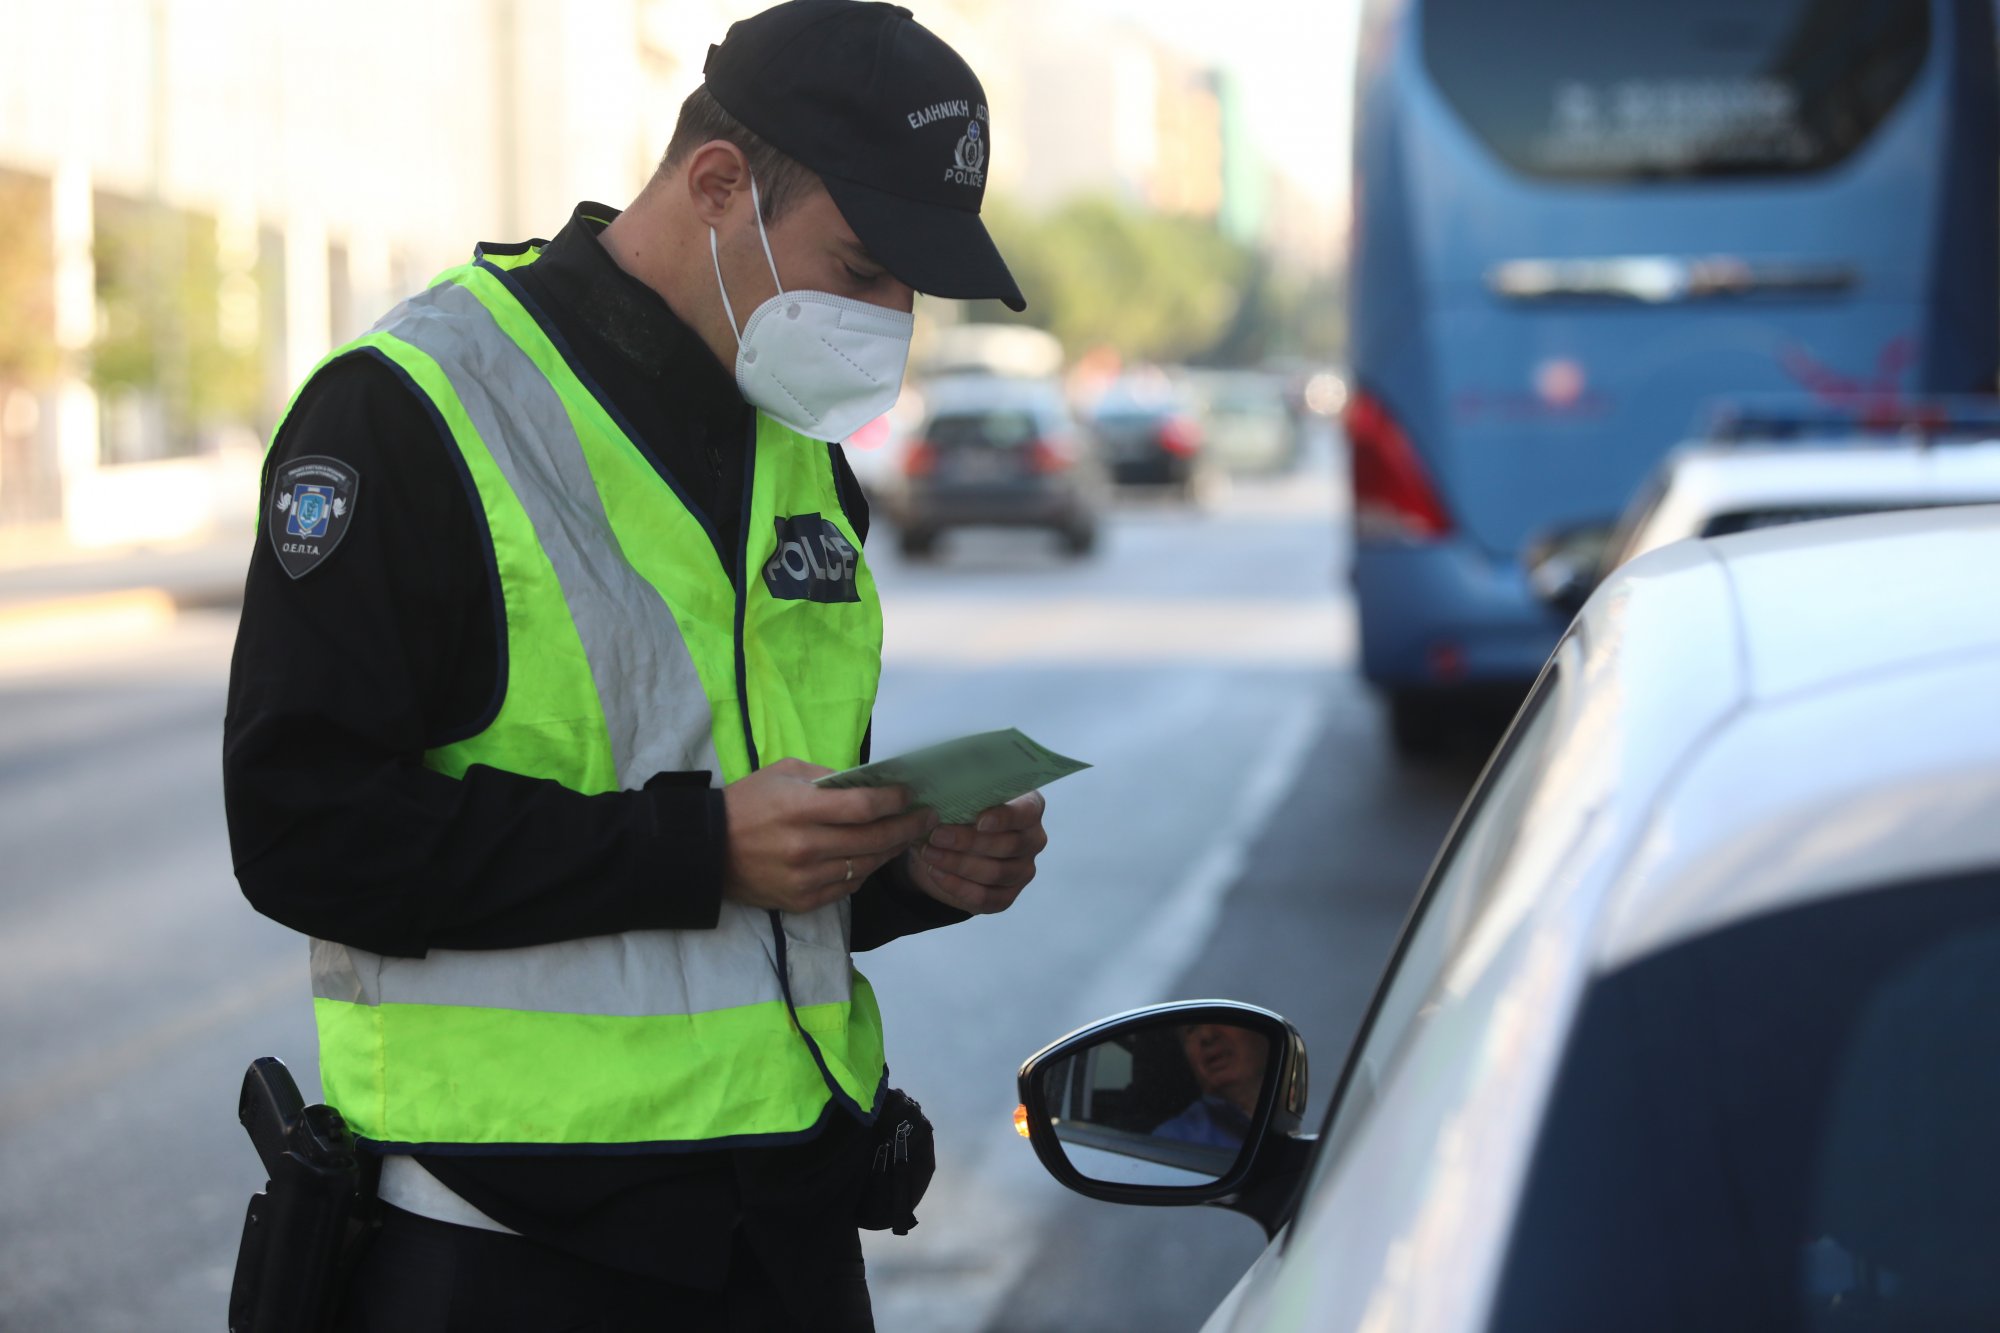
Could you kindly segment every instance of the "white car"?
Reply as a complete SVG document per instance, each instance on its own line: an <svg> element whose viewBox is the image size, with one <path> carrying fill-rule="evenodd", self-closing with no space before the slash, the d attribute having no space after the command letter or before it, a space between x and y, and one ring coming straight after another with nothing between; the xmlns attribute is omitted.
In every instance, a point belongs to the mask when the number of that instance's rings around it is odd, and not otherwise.
<svg viewBox="0 0 2000 1333"><path fill-rule="evenodd" d="M1206 1325L1213 1332L2000 1328L2000 513L2000 506L1885 514L1680 543L1635 559L1596 592L1566 635L1465 807L1419 897L1317 1138L1302 1135L1304 1052L1289 1024L1266 1011L1219 1001L1134 1011L1063 1039L1030 1059L1020 1073L1026 1127L1045 1166L1080 1193L1137 1203L1219 1202L1261 1220L1274 1240Z"/></svg>
<svg viewBox="0 0 2000 1333"><path fill-rule="evenodd" d="M1715 536L1803 521L1900 509L2000 503L2000 406L1941 401L1901 408L1895 422L1855 420L1851 413L1808 406L1743 404L1727 407L1709 437L1679 446L1661 462L1614 526L1585 524L1545 537L1527 556L1530 586L1547 602L1572 613L1605 574L1633 558L1685 538Z"/></svg>

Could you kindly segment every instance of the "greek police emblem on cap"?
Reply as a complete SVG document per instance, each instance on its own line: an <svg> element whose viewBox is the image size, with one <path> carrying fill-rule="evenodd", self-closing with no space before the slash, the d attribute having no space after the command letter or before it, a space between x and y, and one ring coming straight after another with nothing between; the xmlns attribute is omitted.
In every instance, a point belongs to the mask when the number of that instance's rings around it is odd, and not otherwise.
<svg viewBox="0 0 2000 1333"><path fill-rule="evenodd" d="M286 462L276 470L267 522L274 553L290 578L296 579L311 571L331 554L345 534L353 513L359 482L358 472L338 460L323 456L307 456Z"/></svg>
<svg viewBox="0 0 2000 1333"><path fill-rule="evenodd" d="M958 142L955 151L955 163L959 168L970 171L977 171L983 167L985 150L979 125L976 121L968 122L965 134Z"/></svg>

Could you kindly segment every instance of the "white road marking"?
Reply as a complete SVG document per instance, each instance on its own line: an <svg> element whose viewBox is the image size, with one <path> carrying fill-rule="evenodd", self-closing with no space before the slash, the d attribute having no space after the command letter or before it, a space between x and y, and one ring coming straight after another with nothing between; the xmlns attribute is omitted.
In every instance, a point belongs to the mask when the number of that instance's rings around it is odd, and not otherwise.
<svg viewBox="0 0 2000 1333"><path fill-rule="evenodd" d="M1139 600L1077 597L985 599L900 594L885 615L884 660L900 665L997 667L1029 665L1162 666L1208 665L1231 669L1284 669L1344 665L1354 657L1356 638L1351 610L1331 597L1312 601L1241 598Z"/></svg>
<svg viewBox="0 0 2000 1333"><path fill-rule="evenodd" d="M878 1328L886 1333L976 1333L985 1328L1035 1252L1041 1222L1052 1202L1046 1190L1030 1187L1034 1177L1023 1170L1033 1151L1008 1128L996 1125L990 1136L953 1170L939 1175L919 1211L923 1224L909 1236L881 1242L875 1233L865 1233ZM1314 703L1274 728L1252 773L1206 851L1190 863L1142 932L1110 958L1077 1006L1092 1019L1160 999L1211 938L1228 894L1247 866L1250 851L1287 794L1294 789L1322 722L1324 706Z"/></svg>
<svg viewBox="0 0 2000 1333"><path fill-rule="evenodd" d="M243 983L207 997L194 1006L168 1010L160 1020L117 1041L91 1048L51 1070L40 1072L32 1083L0 1098L0 1123L16 1128L57 1109L74 1109L92 1095L155 1064L188 1043L208 1037L221 1028L285 1002L299 1002L308 992L307 968L303 950L297 958L281 965L268 966Z"/></svg>
<svg viewBox="0 0 2000 1333"><path fill-rule="evenodd" d="M0 660L11 668L60 662L115 646L156 637L172 626L177 611L170 594L158 588L134 589L45 600L0 608Z"/></svg>

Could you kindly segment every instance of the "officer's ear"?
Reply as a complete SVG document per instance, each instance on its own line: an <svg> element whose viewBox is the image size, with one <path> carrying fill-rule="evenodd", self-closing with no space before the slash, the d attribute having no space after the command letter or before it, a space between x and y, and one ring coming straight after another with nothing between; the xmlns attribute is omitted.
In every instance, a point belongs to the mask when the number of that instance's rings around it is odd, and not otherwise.
<svg viewBox="0 0 2000 1333"><path fill-rule="evenodd" d="M706 227L719 227L729 216L737 199L749 207L751 176L746 159L740 147L719 138L703 144L690 154L686 164L683 186L697 219Z"/></svg>

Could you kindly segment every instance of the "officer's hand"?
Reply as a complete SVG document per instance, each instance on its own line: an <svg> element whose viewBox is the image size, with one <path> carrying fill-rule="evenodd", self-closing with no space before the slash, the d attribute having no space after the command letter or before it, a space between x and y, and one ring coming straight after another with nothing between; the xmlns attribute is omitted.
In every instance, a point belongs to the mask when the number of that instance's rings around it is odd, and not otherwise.
<svg viewBox="0 0 2000 1333"><path fill-rule="evenodd" d="M937 824L937 814L925 809L903 813L911 802L908 791L900 787L822 790L811 781L834 770L784 758L722 789L729 828L724 897L763 909L805 913L846 897L880 866L922 840Z"/></svg>
<svg viewBox="0 0 2000 1333"><path fill-rule="evenodd" d="M1006 910L1036 873L1036 858L1049 842L1043 824L1045 800L1038 790L981 813L975 825L944 825L933 830L926 845L912 850L909 861L911 877L917 886L933 898L972 913L993 913Z"/></svg>

